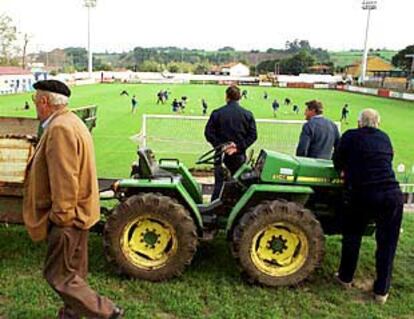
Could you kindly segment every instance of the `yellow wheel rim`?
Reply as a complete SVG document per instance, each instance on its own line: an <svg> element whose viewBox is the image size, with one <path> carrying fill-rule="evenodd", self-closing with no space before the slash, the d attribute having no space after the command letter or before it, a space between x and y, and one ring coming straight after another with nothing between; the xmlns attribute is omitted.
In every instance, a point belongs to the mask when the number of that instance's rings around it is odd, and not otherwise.
<svg viewBox="0 0 414 319"><path fill-rule="evenodd" d="M176 253L177 249L177 237L174 228L167 222L163 220L149 216L142 216L127 224L124 228L121 238L121 248L126 258L136 267L149 270L161 268L167 263L168 259Z"/></svg>
<svg viewBox="0 0 414 319"><path fill-rule="evenodd" d="M257 269L266 274L275 277L280 277L287 276L299 270L304 264L308 257L309 251L309 247L307 238L302 230L286 222L279 222L274 224L267 226L261 230L254 236L251 247L251 258Z"/></svg>

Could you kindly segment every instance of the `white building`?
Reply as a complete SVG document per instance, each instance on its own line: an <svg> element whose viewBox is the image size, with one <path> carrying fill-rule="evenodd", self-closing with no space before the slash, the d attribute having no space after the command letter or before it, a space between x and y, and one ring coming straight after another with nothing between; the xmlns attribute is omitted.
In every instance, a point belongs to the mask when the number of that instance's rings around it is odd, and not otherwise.
<svg viewBox="0 0 414 319"><path fill-rule="evenodd" d="M30 71L24 70L19 67L6 67L0 66L0 95L7 94L11 94L16 93L27 92L32 90L32 86L35 81L35 77Z"/></svg>
<svg viewBox="0 0 414 319"><path fill-rule="evenodd" d="M227 73L231 76L236 76L241 77L248 76L250 75L250 71L249 67L241 63L231 63L233 64L226 65L222 67L222 71L223 73Z"/></svg>
<svg viewBox="0 0 414 319"><path fill-rule="evenodd" d="M247 77L250 75L250 71L249 67L241 63L230 63L223 65L219 66L215 66L209 71L205 74L212 75L223 75L237 77Z"/></svg>

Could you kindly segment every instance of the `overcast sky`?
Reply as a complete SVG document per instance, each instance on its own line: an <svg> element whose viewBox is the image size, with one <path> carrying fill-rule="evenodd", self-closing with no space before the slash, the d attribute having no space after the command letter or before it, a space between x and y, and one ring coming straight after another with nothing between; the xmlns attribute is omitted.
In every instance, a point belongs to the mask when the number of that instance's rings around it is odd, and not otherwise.
<svg viewBox="0 0 414 319"><path fill-rule="evenodd" d="M296 39L308 39L312 46L326 48L330 50L362 49L366 19L366 12L361 9L361 0L97 0L97 7L92 10L92 45L95 52L107 50L119 52L131 49L136 46L148 47L153 46L173 46L213 50L228 45L240 50L283 48L286 41ZM0 0L0 12L10 15L20 31L29 33L32 37L30 50L46 50L71 46L87 47L87 11L83 6L83 0ZM377 10L372 13L369 46L375 48L401 49L414 43L413 20L414 0L379 0Z"/></svg>

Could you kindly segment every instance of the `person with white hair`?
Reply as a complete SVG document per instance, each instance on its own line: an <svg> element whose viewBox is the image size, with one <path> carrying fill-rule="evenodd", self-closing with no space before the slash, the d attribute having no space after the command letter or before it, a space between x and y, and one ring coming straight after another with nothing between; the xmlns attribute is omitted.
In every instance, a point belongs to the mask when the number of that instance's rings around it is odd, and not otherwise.
<svg viewBox="0 0 414 319"><path fill-rule="evenodd" d="M48 283L60 297L65 305L59 310L58 318L73 319L84 317L92 318L117 319L122 317L124 311L107 298L100 295L90 288L87 282L88 264L88 241L89 229L99 221L100 214L98 185L92 137L84 124L67 106L71 91L64 83L56 80L45 80L34 83L35 92L33 99L43 132L34 152L30 159L27 167L23 206L23 218L29 234L33 241L47 241L47 250L43 274Z"/></svg>
<svg viewBox="0 0 414 319"><path fill-rule="evenodd" d="M343 134L333 156L335 168L342 172L345 183L345 211L343 220L342 241L342 251L340 264L336 279L343 286L348 288L352 286L354 275L356 269L362 236L370 222L374 221L376 225L376 277L373 288L374 300L381 304L385 303L389 295L393 262L399 237L403 211L403 196L393 170L392 163L394 151L388 135L379 129L380 119L379 113L373 109L365 109L360 114L358 120L358 128L349 130Z"/></svg>

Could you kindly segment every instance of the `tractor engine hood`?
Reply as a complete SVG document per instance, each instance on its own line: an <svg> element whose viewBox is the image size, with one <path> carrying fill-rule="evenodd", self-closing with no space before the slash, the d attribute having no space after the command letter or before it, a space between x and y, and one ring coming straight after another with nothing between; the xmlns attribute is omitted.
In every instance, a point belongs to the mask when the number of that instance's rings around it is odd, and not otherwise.
<svg viewBox="0 0 414 319"><path fill-rule="evenodd" d="M310 158L298 157L272 151L262 150L256 164L260 173L260 179L266 183L279 183L324 186L339 186L343 184L343 181L335 169L331 160L316 159Z"/></svg>

